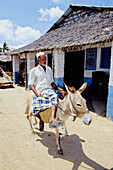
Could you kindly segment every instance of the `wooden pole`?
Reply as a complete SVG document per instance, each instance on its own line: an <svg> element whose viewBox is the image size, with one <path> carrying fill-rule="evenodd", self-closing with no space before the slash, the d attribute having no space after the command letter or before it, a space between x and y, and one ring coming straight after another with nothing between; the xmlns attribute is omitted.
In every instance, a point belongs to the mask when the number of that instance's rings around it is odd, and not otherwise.
<svg viewBox="0 0 113 170"><path fill-rule="evenodd" d="M13 56L11 54L11 79L13 82Z"/></svg>
<svg viewBox="0 0 113 170"><path fill-rule="evenodd" d="M25 90L27 90L27 53L25 51Z"/></svg>
<svg viewBox="0 0 113 170"><path fill-rule="evenodd" d="M52 64L53 76L53 80L54 78L54 71L55 67L54 69L55 65L54 60L53 51L51 52L52 54Z"/></svg>

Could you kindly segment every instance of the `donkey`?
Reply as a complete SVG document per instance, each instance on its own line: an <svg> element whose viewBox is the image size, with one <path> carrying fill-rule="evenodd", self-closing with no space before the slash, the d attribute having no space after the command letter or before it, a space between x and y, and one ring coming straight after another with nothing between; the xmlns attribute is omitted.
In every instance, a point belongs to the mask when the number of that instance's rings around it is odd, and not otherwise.
<svg viewBox="0 0 113 170"><path fill-rule="evenodd" d="M66 130L65 121L69 118L67 117L72 116L72 113L76 115L76 117L77 117L81 118L84 123L88 125L90 124L92 119L88 109L86 105L86 100L82 97L81 93L84 91L87 86L88 82L86 82L77 90L73 90L73 89L69 87L65 84L65 87L67 91L67 93L63 100L59 100L58 106L57 107L56 116L58 120L62 122L62 128L64 132L64 134L60 134L59 131L58 127L54 129L56 129L56 141L58 153L61 155L63 155L63 151L61 147L60 141L60 137L63 137L68 135L67 128ZM29 106L29 102L25 113L27 114L27 119L29 120L32 131L34 133L32 123L30 117L31 119L32 114L28 111L30 107ZM45 122L43 118L41 117L42 119L45 123L49 123L50 122ZM45 115L47 114L43 112ZM41 116L41 114L39 115ZM46 111L47 113L47 110ZM48 119L49 121L49 118ZM36 122L36 119L35 120Z"/></svg>

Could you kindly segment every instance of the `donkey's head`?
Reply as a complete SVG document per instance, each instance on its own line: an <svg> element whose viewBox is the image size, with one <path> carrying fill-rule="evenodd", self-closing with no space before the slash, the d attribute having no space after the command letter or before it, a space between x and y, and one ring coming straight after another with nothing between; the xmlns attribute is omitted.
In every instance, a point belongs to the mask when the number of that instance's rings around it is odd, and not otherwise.
<svg viewBox="0 0 113 170"><path fill-rule="evenodd" d="M82 119L84 123L88 125L90 124L92 119L86 104L86 100L82 97L81 93L84 91L87 86L88 83L87 82L83 84L77 91L75 90L73 89L75 88L69 87L65 84L66 89L69 96L70 101L70 105L71 113L72 111L75 115L76 113L76 116Z"/></svg>

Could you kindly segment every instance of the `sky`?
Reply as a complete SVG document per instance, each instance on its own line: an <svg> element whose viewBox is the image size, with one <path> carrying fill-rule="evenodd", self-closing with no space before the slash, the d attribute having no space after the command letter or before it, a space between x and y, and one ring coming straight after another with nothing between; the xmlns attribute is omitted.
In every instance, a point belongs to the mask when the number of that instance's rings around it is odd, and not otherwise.
<svg viewBox="0 0 113 170"><path fill-rule="evenodd" d="M0 47L2 47L4 42L6 42L8 47L10 48L10 50L16 49L29 44L31 43L46 33L49 29L62 15L65 11L69 8L70 4L78 5L99 6L106 6L113 7L113 0L0 0Z"/></svg>

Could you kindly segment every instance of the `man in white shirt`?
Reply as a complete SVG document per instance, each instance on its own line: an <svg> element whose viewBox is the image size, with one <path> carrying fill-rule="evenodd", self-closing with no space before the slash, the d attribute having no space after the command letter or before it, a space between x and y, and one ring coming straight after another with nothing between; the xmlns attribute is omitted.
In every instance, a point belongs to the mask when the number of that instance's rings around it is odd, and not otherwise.
<svg viewBox="0 0 113 170"><path fill-rule="evenodd" d="M32 105L32 113L36 116L38 111L43 110L47 108L51 107L51 115L50 120L49 127L56 127L56 125L60 125L60 122L56 119L55 118L55 114L57 102L57 94L51 89L53 88L57 90L62 94L63 94L64 90L55 85L55 83L53 81L52 75L52 71L50 67L48 66L46 66L46 55L42 52L40 52L36 54L37 60L39 64L37 66L30 70L29 79L29 84L31 88L34 93Z"/></svg>

